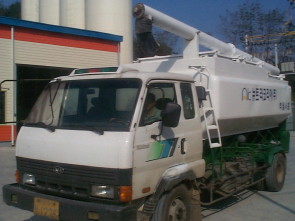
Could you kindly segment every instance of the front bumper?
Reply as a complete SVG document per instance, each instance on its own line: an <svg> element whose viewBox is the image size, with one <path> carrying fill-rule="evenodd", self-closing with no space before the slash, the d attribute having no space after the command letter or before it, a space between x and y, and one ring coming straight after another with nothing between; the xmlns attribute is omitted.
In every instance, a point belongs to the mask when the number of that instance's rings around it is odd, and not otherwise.
<svg viewBox="0 0 295 221"><path fill-rule="evenodd" d="M49 195L34 192L20 188L18 184L10 184L3 186L3 201L8 205L33 212L34 206L34 198L37 197L58 202L59 202L59 219L62 220L85 221L89 221L88 216L89 211L98 213L99 217L98 221L110 221L114 220L119 221L135 221L137 212L135 205L130 205L124 206L109 204L101 204L68 199ZM16 197L12 197L14 194ZM15 201L16 198L18 199Z"/></svg>

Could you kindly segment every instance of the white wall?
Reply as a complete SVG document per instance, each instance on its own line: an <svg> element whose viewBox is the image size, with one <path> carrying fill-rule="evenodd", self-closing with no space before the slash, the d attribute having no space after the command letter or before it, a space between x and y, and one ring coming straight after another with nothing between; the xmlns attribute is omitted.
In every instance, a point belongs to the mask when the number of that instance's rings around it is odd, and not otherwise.
<svg viewBox="0 0 295 221"><path fill-rule="evenodd" d="M120 57L121 63L131 63L133 60L133 48L132 25L132 0L86 0L85 8L86 12L86 29L109 33L123 36L123 42L121 45L121 55Z"/></svg>
<svg viewBox="0 0 295 221"><path fill-rule="evenodd" d="M55 25L59 25L60 16L60 12L59 7L60 9L60 4L59 0L39 0L39 22L49 24Z"/></svg>
<svg viewBox="0 0 295 221"><path fill-rule="evenodd" d="M63 26L77 28L81 29L85 29L85 0L61 0L60 3L60 25Z"/></svg>
<svg viewBox="0 0 295 221"><path fill-rule="evenodd" d="M39 0L21 0L21 18L24 20L32 21L37 22L39 22Z"/></svg>

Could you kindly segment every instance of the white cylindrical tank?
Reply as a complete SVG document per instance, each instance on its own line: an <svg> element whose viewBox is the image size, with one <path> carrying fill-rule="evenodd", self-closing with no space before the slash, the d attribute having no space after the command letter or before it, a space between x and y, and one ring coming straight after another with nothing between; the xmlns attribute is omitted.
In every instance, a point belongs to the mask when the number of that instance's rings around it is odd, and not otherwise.
<svg viewBox="0 0 295 221"><path fill-rule="evenodd" d="M50 24L55 25L59 25L59 20L60 11L59 9L60 5L60 1L58 0L39 0L39 21L42 23Z"/></svg>
<svg viewBox="0 0 295 221"><path fill-rule="evenodd" d="M86 16L85 20L86 24L86 29L91 30L113 34L123 36L123 41L121 45L120 64L131 63L133 60L133 52L132 17L132 0L86 0L85 5L85 12Z"/></svg>
<svg viewBox="0 0 295 221"><path fill-rule="evenodd" d="M39 22L39 0L21 0L21 19L30 21Z"/></svg>
<svg viewBox="0 0 295 221"><path fill-rule="evenodd" d="M85 29L85 0L61 0L60 3L60 25L63 26L77 28L81 29Z"/></svg>

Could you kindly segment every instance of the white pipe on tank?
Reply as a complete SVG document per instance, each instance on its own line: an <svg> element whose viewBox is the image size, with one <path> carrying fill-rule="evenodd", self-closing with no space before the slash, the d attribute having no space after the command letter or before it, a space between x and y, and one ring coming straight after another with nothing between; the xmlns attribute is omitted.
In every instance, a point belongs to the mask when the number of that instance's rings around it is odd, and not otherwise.
<svg viewBox="0 0 295 221"><path fill-rule="evenodd" d="M63 26L77 28L81 29L85 29L85 0L61 0L60 3L60 25Z"/></svg>
<svg viewBox="0 0 295 221"><path fill-rule="evenodd" d="M197 29L190 26L167 15L152 8L146 5L140 3L134 6L134 10L136 10L137 5L143 5L140 7L144 9L143 13L140 17L152 15L150 16L152 16L153 25L172 33L185 39L189 41L193 40L195 36L196 32L199 36L200 40L200 44L204 46L213 50L217 50L221 52L226 52L224 53L228 55L232 52L232 48L225 43L213 37L202 32Z"/></svg>
<svg viewBox="0 0 295 221"><path fill-rule="evenodd" d="M30 21L39 22L39 0L21 0L21 19Z"/></svg>
<svg viewBox="0 0 295 221"><path fill-rule="evenodd" d="M140 17L142 17L150 15L152 16L153 25L154 25L165 30L181 37L185 39L190 41L191 40L195 37L195 34L198 30L186 24L160 12L146 5L140 3L136 5L135 5L133 10L137 13L139 13L139 10L144 10Z"/></svg>
<svg viewBox="0 0 295 221"><path fill-rule="evenodd" d="M268 70L269 70L271 74L276 75L280 73L279 69L255 57L236 48L233 44L229 44L221 41L199 30L188 25L173 18L150 7L143 4L139 3L134 6L133 10L133 14L135 18L141 18L147 16L152 16L153 25L172 33L183 38L188 41L194 40L196 33L200 39L196 39L199 44L212 50L214 50L223 55L233 57L240 57L241 59L245 59L254 62L259 63L263 66Z"/></svg>
<svg viewBox="0 0 295 221"><path fill-rule="evenodd" d="M59 7L60 9L60 4L59 0L39 0L39 21L42 23L50 24L55 25L59 25L59 18L60 12Z"/></svg>

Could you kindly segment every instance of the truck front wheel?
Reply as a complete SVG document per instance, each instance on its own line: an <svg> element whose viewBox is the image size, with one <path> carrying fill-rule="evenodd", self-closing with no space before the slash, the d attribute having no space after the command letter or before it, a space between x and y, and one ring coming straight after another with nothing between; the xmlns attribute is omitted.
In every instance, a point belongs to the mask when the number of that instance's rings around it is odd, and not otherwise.
<svg viewBox="0 0 295 221"><path fill-rule="evenodd" d="M268 191L276 192L280 191L283 187L285 179L286 167L286 160L282 153L277 153L274 157L273 163L272 164L267 170L265 178L266 183Z"/></svg>
<svg viewBox="0 0 295 221"><path fill-rule="evenodd" d="M156 207L155 211L151 220L154 221L190 221L191 219L191 199L190 192L185 185L181 184L161 197Z"/></svg>

